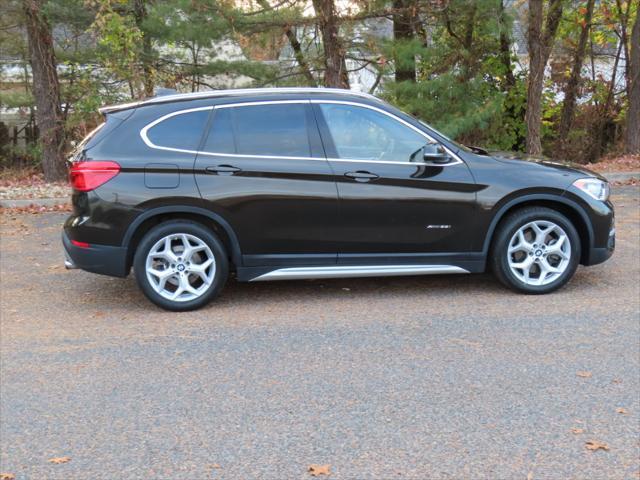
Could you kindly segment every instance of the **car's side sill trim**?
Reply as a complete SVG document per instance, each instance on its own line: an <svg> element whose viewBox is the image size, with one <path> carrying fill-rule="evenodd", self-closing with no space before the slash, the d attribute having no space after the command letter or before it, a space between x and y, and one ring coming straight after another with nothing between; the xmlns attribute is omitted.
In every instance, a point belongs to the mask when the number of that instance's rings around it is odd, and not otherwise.
<svg viewBox="0 0 640 480"><path fill-rule="evenodd" d="M470 273L469 271L457 266L447 265L359 265L355 266L326 266L320 267L316 266L283 268L274 270L257 277L249 281L264 281L298 279L337 278L367 277L390 276L401 276L435 274L462 273Z"/></svg>

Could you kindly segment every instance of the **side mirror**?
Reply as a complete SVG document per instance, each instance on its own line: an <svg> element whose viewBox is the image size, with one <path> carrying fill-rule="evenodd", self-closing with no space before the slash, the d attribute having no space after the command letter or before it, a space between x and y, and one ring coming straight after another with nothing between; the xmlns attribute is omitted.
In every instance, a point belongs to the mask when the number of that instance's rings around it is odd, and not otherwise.
<svg viewBox="0 0 640 480"><path fill-rule="evenodd" d="M431 143L423 146L423 158L424 162L428 163L443 164L449 163L450 159L449 155L441 144L437 143Z"/></svg>

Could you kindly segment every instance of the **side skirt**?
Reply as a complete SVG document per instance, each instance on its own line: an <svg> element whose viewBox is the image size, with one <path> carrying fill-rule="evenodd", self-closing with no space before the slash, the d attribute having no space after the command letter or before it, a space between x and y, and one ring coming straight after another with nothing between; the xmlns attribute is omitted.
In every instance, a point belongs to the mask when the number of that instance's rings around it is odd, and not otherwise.
<svg viewBox="0 0 640 480"><path fill-rule="evenodd" d="M278 268L266 272L260 273L252 278L245 278L244 281L261 281L305 279L340 278L371 277L390 276L403 276L437 274L462 273L470 273L469 271L460 267L449 265L373 265L339 266L316 266L300 267Z"/></svg>

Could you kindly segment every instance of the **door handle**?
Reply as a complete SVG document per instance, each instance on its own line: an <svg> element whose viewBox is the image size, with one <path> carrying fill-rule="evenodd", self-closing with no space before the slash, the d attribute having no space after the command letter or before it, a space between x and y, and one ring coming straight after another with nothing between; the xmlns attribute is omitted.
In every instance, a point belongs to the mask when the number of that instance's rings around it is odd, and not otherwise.
<svg viewBox="0 0 640 480"><path fill-rule="evenodd" d="M366 171L356 171L354 172L348 172L343 175L347 177L351 178L358 182L368 182L372 180L379 178L379 175Z"/></svg>
<svg viewBox="0 0 640 480"><path fill-rule="evenodd" d="M224 165L210 166L205 169L207 173L223 175L233 175L233 174L241 171L241 168L237 167L231 165L223 164Z"/></svg>

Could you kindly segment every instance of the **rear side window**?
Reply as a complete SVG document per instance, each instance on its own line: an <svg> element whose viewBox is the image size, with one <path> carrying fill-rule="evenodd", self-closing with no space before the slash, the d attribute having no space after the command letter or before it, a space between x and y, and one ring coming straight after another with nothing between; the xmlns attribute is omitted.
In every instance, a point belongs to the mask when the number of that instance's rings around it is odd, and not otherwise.
<svg viewBox="0 0 640 480"><path fill-rule="evenodd" d="M150 128L147 132L148 139L156 146L186 150L197 150L206 123L211 110L207 109L182 113L169 117Z"/></svg>
<svg viewBox="0 0 640 480"><path fill-rule="evenodd" d="M204 150L213 153L230 153L244 155L282 156L311 157L311 152L308 134L308 120L306 104L271 104L220 108L216 110Z"/></svg>

